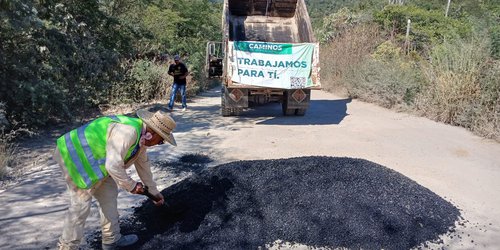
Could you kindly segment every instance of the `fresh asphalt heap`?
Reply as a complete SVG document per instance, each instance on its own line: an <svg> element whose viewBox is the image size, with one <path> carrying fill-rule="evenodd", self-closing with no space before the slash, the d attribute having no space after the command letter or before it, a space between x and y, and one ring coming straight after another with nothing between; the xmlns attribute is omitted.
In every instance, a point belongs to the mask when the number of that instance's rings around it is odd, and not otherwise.
<svg viewBox="0 0 500 250"><path fill-rule="evenodd" d="M461 216L458 209L426 188L398 173L380 165L361 159L322 157L302 157L289 159L233 162L203 171L162 191L169 205L156 208L149 200L136 209L135 214L125 222L124 230L138 233L141 240L133 249L235 249L264 247L268 244L278 240L314 246L374 249L408 249L429 241L439 241L439 235L452 231L455 223Z"/></svg>

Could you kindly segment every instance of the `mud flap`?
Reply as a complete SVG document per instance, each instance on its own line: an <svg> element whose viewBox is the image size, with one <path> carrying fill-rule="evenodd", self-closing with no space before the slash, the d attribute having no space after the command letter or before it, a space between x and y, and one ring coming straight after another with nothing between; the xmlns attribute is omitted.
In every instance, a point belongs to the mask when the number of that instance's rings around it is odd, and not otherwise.
<svg viewBox="0 0 500 250"><path fill-rule="evenodd" d="M225 108L247 108L248 106L248 89L233 88L229 88L223 87L222 92L223 90L223 100L225 104Z"/></svg>
<svg viewBox="0 0 500 250"><path fill-rule="evenodd" d="M309 106L311 90L309 89L294 89L290 90L286 90L286 97L287 109L297 109L306 110Z"/></svg>

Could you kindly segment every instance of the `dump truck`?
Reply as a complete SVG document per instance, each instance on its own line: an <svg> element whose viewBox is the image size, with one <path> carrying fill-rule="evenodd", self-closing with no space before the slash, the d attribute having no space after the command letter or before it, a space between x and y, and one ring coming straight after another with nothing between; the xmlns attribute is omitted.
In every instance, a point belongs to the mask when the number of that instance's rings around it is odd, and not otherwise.
<svg viewBox="0 0 500 250"><path fill-rule="evenodd" d="M207 57L206 70L210 78L219 77L222 83L221 98L221 112L223 116L230 116L239 115L243 109L271 102L281 103L283 115L292 115L303 116L308 108L312 89L320 89L319 44L315 42L310 20L304 0L225 0L223 6L222 24L223 32L222 41L207 43Z"/></svg>

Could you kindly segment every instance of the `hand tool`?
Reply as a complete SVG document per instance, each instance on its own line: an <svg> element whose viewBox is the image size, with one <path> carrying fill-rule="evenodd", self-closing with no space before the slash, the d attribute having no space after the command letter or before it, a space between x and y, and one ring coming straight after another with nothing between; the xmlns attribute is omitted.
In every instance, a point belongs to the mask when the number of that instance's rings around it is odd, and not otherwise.
<svg viewBox="0 0 500 250"><path fill-rule="evenodd" d="M150 193L147 186L144 186L144 191L143 195L147 196L149 198L154 201L158 202L160 200L159 198L155 196ZM165 202L164 203L165 205Z"/></svg>

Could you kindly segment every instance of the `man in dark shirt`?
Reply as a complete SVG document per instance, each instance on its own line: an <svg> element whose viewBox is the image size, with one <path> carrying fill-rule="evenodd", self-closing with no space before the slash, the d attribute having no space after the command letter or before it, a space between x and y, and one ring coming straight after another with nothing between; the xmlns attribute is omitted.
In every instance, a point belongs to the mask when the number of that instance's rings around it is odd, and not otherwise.
<svg viewBox="0 0 500 250"><path fill-rule="evenodd" d="M188 74L188 70L184 63L180 62L180 56L175 54L174 61L175 63L169 66L168 74L174 77L174 81L172 87L172 91L168 108L170 110L172 110L174 105L174 99L179 89L182 97L182 107L184 112L187 108L186 101L186 78Z"/></svg>

